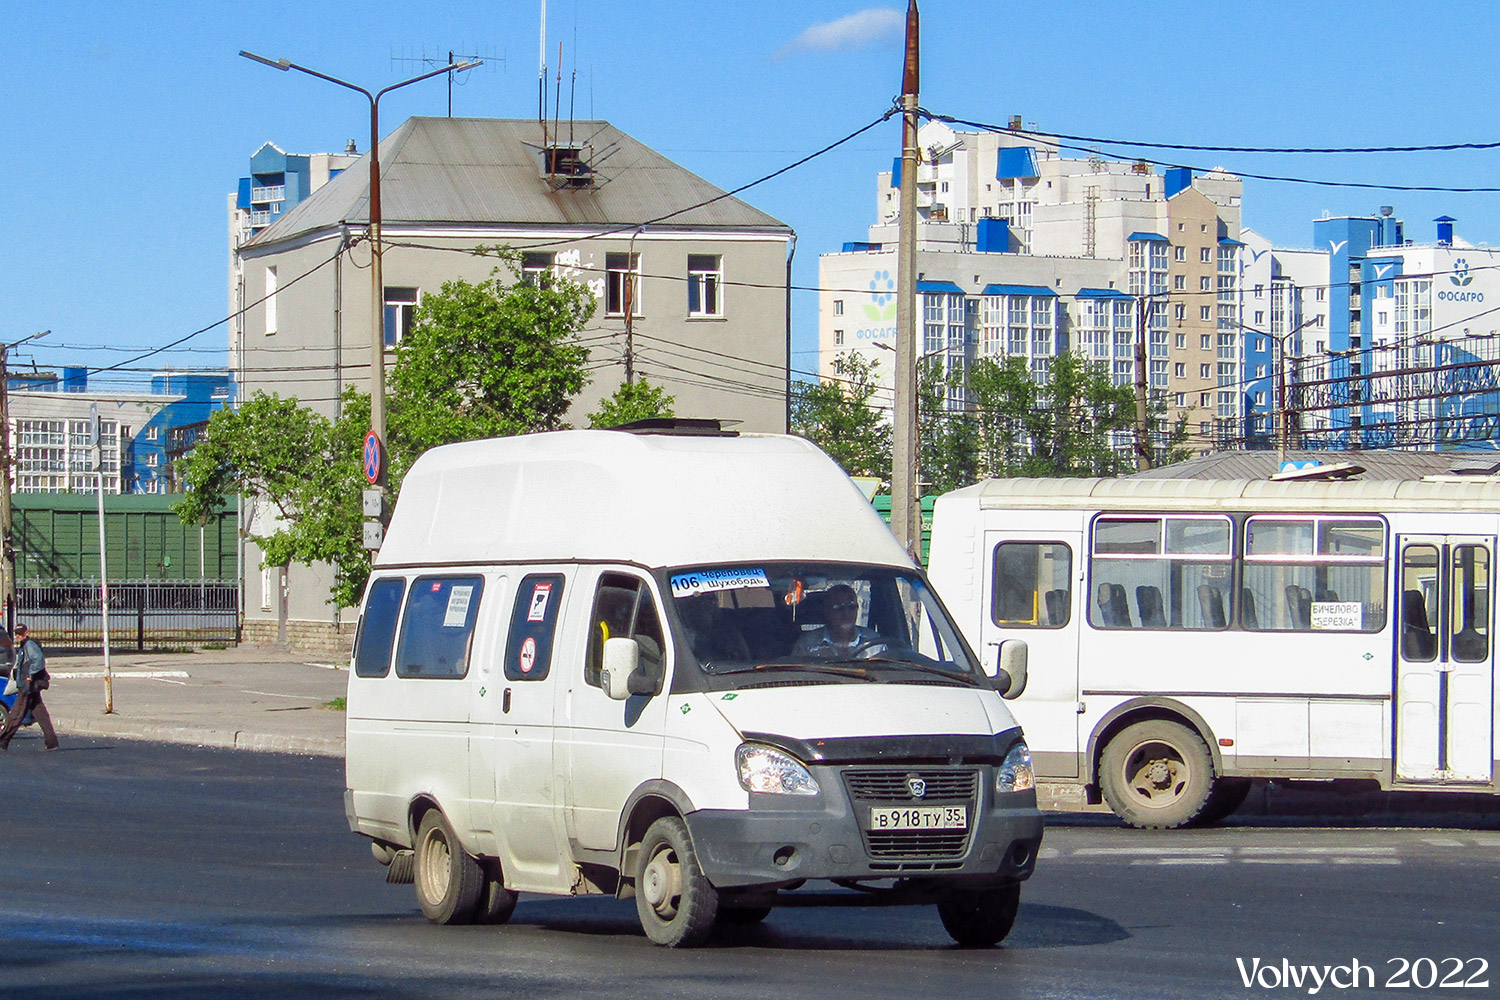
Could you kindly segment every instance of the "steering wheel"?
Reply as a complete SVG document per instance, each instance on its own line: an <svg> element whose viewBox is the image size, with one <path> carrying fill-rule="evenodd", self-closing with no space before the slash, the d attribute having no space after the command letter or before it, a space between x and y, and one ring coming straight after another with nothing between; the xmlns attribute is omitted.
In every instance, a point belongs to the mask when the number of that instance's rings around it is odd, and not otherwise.
<svg viewBox="0 0 1500 1000"><path fill-rule="evenodd" d="M868 659L873 658L882 653L890 650L894 645L891 641L883 637L877 637L861 642L848 652L848 657L852 659Z"/></svg>

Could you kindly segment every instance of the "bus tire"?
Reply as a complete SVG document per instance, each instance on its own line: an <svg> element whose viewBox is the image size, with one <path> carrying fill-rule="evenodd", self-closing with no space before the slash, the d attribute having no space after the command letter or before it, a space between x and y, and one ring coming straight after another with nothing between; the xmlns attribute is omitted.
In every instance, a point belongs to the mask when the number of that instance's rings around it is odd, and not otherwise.
<svg viewBox="0 0 1500 1000"><path fill-rule="evenodd" d="M719 906L719 892L703 874L685 823L677 816L665 816L653 822L644 835L640 847L635 892L638 914L643 930L653 943L666 947L693 947L705 942L713 929Z"/></svg>
<svg viewBox="0 0 1500 1000"><path fill-rule="evenodd" d="M991 947L1003 940L1012 929L1019 909L1020 893L1019 882L999 887L970 891L938 904L938 913L945 929L957 944L963 947Z"/></svg>
<svg viewBox="0 0 1500 1000"><path fill-rule="evenodd" d="M493 872L488 871L484 873L484 882L475 913L475 923L498 925L506 923L512 915L518 902L519 894L504 885L502 874L496 864Z"/></svg>
<svg viewBox="0 0 1500 1000"><path fill-rule="evenodd" d="M1100 791L1114 813L1129 825L1144 829L1174 829L1191 823L1204 813L1214 782L1212 759L1207 746L1195 731L1179 723L1161 719L1151 719L1129 725L1116 734L1105 747L1100 764Z"/></svg>
<svg viewBox="0 0 1500 1000"><path fill-rule="evenodd" d="M484 884L484 875L478 863L468 855L440 810L434 808L425 813L419 826L415 849L414 884L420 907L429 921L439 924L465 924L473 921Z"/></svg>
<svg viewBox="0 0 1500 1000"><path fill-rule="evenodd" d="M1215 780L1208 800L1194 825L1206 826L1220 822L1238 809L1245 801L1251 789L1251 778L1232 778L1220 777Z"/></svg>

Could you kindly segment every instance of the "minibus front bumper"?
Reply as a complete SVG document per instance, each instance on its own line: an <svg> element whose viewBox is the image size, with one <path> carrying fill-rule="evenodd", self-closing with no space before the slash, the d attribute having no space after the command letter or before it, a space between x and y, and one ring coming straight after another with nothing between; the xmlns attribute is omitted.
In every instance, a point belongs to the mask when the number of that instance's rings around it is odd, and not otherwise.
<svg viewBox="0 0 1500 1000"><path fill-rule="evenodd" d="M1034 791L996 792L994 766L959 768L889 768L810 767L822 791L816 796L751 794L748 810L699 810L685 816L701 868L712 884L723 889L772 888L806 880L919 880L955 888L1024 880L1032 873L1044 830ZM963 828L876 830L876 813L929 813L924 819L943 815L933 808L960 805L967 819ZM934 794L918 798L905 790L908 777L942 778ZM951 779L957 772L973 772L972 786L966 797ZM873 783L856 780L880 770L887 778Z"/></svg>

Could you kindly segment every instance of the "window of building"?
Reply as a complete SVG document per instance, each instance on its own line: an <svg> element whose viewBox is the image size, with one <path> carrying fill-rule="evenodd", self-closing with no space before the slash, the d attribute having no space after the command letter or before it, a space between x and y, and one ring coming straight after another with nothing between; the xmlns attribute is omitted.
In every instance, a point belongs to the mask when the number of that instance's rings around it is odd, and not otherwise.
<svg viewBox="0 0 1500 1000"><path fill-rule="evenodd" d="M722 258L717 255L705 255L689 254L688 259L688 315L699 317L722 317L720 288L722 280Z"/></svg>
<svg viewBox="0 0 1500 1000"><path fill-rule="evenodd" d="M1200 337L1200 349L1204 350L1208 350L1212 348L1212 335L1208 334L1202 334Z"/></svg>
<svg viewBox="0 0 1500 1000"><path fill-rule="evenodd" d="M629 302L632 315L637 316L643 315L640 299L640 253L606 253L606 315L624 317L626 310L626 303Z"/></svg>
<svg viewBox="0 0 1500 1000"><path fill-rule="evenodd" d="M1180 291L1185 290L1186 275L1177 274L1173 276L1173 289Z"/></svg>
<svg viewBox="0 0 1500 1000"><path fill-rule="evenodd" d="M1200 291L1212 291L1212 279L1208 276L1200 276Z"/></svg>
<svg viewBox="0 0 1500 1000"><path fill-rule="evenodd" d="M1315 300L1319 302L1325 301L1327 288L1323 287L1318 287L1315 291Z"/></svg>
<svg viewBox="0 0 1500 1000"><path fill-rule="evenodd" d="M557 256L552 252L538 251L526 251L522 253L521 270L522 282L529 284L537 284L543 275L552 273Z"/></svg>
<svg viewBox="0 0 1500 1000"><path fill-rule="evenodd" d="M1090 602L1089 622L1098 628L1214 630L1227 628L1233 617L1231 522L1226 516L1134 516L1104 515L1095 520L1090 562L1092 593L1096 599Z"/></svg>
<svg viewBox="0 0 1500 1000"><path fill-rule="evenodd" d="M834 330L834 346L843 346L844 342L844 332L841 328Z"/></svg>
<svg viewBox="0 0 1500 1000"><path fill-rule="evenodd" d="M1241 623L1247 628L1262 630L1380 632L1386 622L1385 593L1385 523L1375 518L1256 515L1246 520L1242 585L1246 598L1256 609L1255 620Z"/></svg>
<svg viewBox="0 0 1500 1000"><path fill-rule="evenodd" d="M1208 263L1212 262L1212 252L1210 247L1200 247L1200 262L1204 263Z"/></svg>
<svg viewBox="0 0 1500 1000"><path fill-rule="evenodd" d="M1185 224L1180 221L1177 225L1177 231L1182 232L1185 230Z"/></svg>
<svg viewBox="0 0 1500 1000"><path fill-rule="evenodd" d="M841 299L833 300L833 315L840 316L844 314L844 301Z"/></svg>
<svg viewBox="0 0 1500 1000"><path fill-rule="evenodd" d="M1174 394L1174 401L1173 405L1178 408L1182 408L1185 407L1185 393L1179 393Z"/></svg>
<svg viewBox="0 0 1500 1000"><path fill-rule="evenodd" d="M278 289L276 266L268 266L265 270L265 316L266 322L265 333L269 335L276 334L278 327L276 293Z"/></svg>
<svg viewBox="0 0 1500 1000"><path fill-rule="evenodd" d="M1209 363L1200 364L1200 378L1208 379L1211 375L1211 367Z"/></svg>
<svg viewBox="0 0 1500 1000"><path fill-rule="evenodd" d="M1185 349L1186 343L1186 334L1179 333L1174 336L1174 347L1178 349ZM1180 311L1176 318L1180 320L1183 318ZM1182 306L1177 306L1179 310L1183 308Z"/></svg>
<svg viewBox="0 0 1500 1000"><path fill-rule="evenodd" d="M1181 262L1186 260L1186 250L1184 246L1173 246L1173 252L1174 260Z"/></svg>
<svg viewBox="0 0 1500 1000"><path fill-rule="evenodd" d="M1207 321L1211 319L1211 306L1200 306L1200 320Z"/></svg>
<svg viewBox="0 0 1500 1000"><path fill-rule="evenodd" d="M414 315L419 299L419 289L411 287L388 287L384 291L385 312L384 323L384 335L386 348L392 348L403 341L410 332L414 322Z"/></svg>
<svg viewBox="0 0 1500 1000"><path fill-rule="evenodd" d="M1180 378L1185 377L1185 363L1179 362L1174 364L1174 372L1173 370L1174 377Z"/></svg>
<svg viewBox="0 0 1500 1000"><path fill-rule="evenodd" d="M275 567L266 564L261 570L261 611L271 611L273 604L273 593L275 589Z"/></svg>
<svg viewBox="0 0 1500 1000"><path fill-rule="evenodd" d="M1257 391L1254 395L1254 401L1256 406L1264 407L1266 403L1266 393L1263 391Z"/></svg>
<svg viewBox="0 0 1500 1000"><path fill-rule="evenodd" d="M476 576L418 577L411 585L396 658L396 672L399 677L452 679L463 678L467 673L471 648L471 638L483 589L483 578Z"/></svg>
<svg viewBox="0 0 1500 1000"><path fill-rule="evenodd" d="M1071 548L1059 542L1004 542L996 546L993 559L992 620L1003 627L1060 628L1070 623L1072 596Z"/></svg>
<svg viewBox="0 0 1500 1000"><path fill-rule="evenodd" d="M1263 365L1256 365L1256 378L1262 378L1266 377L1267 371L1267 366Z"/></svg>
<svg viewBox="0 0 1500 1000"><path fill-rule="evenodd" d="M1257 326L1263 326L1265 321L1265 313L1261 309L1254 312L1254 321Z"/></svg>

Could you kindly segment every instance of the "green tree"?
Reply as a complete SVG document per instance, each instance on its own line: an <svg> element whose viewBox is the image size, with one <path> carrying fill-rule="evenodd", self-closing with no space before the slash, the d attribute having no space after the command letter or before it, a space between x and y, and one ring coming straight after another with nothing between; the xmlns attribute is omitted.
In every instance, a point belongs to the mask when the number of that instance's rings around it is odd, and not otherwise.
<svg viewBox="0 0 1500 1000"><path fill-rule="evenodd" d="M387 392L387 495L394 502L406 471L425 449L450 442L562 428L571 397L586 385L587 348L577 343L576 334L593 315L596 301L584 285L548 274L507 284L499 267L489 280L475 283L455 279L422 300L412 329L396 349ZM362 440L370 421L369 396L351 391L344 396L340 420L333 421L291 399L257 394L234 409L214 413L203 438L179 466L187 494L175 508L183 520L191 524L235 493L267 503L276 515L271 527L254 536L267 565L330 563L337 570L329 601L345 607L357 603L369 573L370 555L362 546ZM482 253L500 256L513 277L518 273L518 255L508 250L481 247Z"/></svg>
<svg viewBox="0 0 1500 1000"><path fill-rule="evenodd" d="M230 493L254 498L269 506L272 517L256 518L264 528L250 536L262 551L265 565L283 566L292 562L332 564L337 572L331 599L344 607L357 603L369 571L369 555L362 547L361 472L360 445L370 416L369 395L350 390L344 394L341 419L333 421L289 398L257 393L235 409L221 409L212 415L203 438L179 466L186 493L173 509L190 525L223 506Z"/></svg>
<svg viewBox="0 0 1500 1000"><path fill-rule="evenodd" d="M799 382L794 386L790 431L815 443L839 464L848 475L888 478L891 470L891 428L870 402L878 389L875 364L852 351L837 357L833 363L835 378L816 382Z"/></svg>
<svg viewBox="0 0 1500 1000"><path fill-rule="evenodd" d="M996 476L1112 476L1133 468L1130 458L1111 447L1111 433L1130 429L1135 415L1133 387L1114 385L1106 365L1087 362L1076 352L1065 352L1052 359L1046 384L1037 384L1024 358L1010 357L999 363L985 358L976 363L970 377L970 391L977 410L978 431L985 473Z"/></svg>
<svg viewBox="0 0 1500 1000"><path fill-rule="evenodd" d="M439 292L425 296L414 317L413 328L398 347L389 379L388 424L393 471L401 472L425 450L445 443L563 428L571 398L586 385L588 349L577 342L576 334L594 314L596 300L584 285L546 272L524 281L503 282L499 268L489 280L476 283L456 279L443 284ZM502 256L513 277L518 274L518 256L510 250L489 250Z"/></svg>
<svg viewBox="0 0 1500 1000"><path fill-rule="evenodd" d="M673 406L675 399L659 387L653 386L643 379L632 382L623 382L611 396L601 400L598 410L588 415L589 427L597 429L607 429L639 420L674 416Z"/></svg>
<svg viewBox="0 0 1500 1000"><path fill-rule="evenodd" d="M949 409L950 391L961 389L964 382L959 374L945 374L942 363L936 359L928 359L919 369L919 424L920 446L919 476L926 494L939 494L970 485L980 478L980 441L978 420L966 409Z"/></svg>

